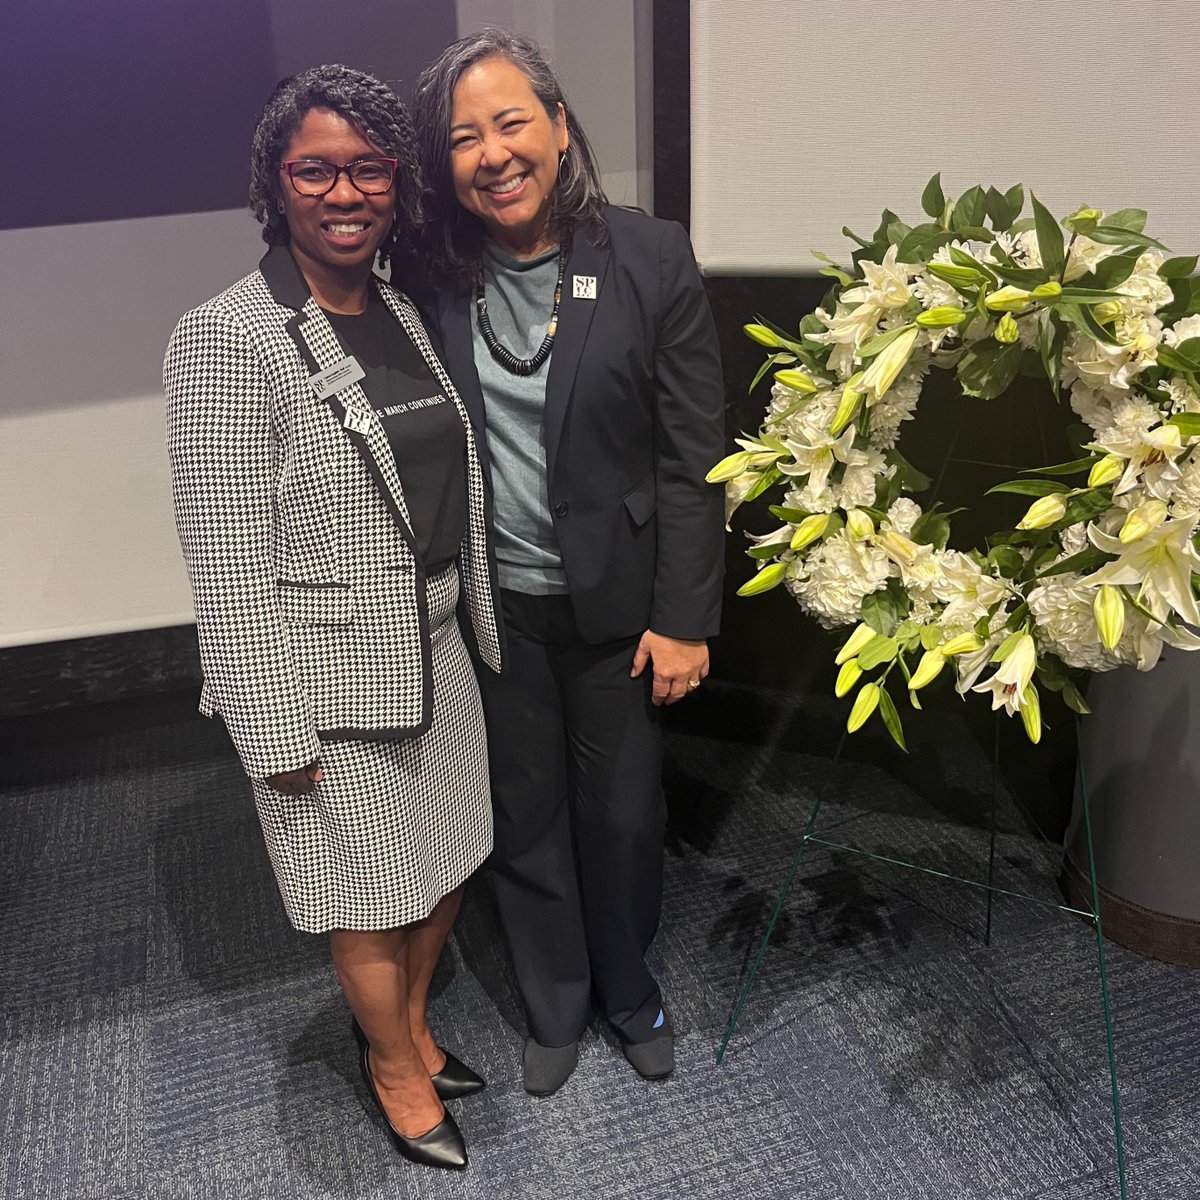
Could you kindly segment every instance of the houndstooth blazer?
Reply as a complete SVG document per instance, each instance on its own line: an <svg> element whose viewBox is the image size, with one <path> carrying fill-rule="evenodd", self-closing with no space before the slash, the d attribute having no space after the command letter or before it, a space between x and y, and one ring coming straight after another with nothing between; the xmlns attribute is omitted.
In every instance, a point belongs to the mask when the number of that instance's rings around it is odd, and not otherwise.
<svg viewBox="0 0 1200 1200"><path fill-rule="evenodd" d="M262 778L316 761L321 737L365 739L417 736L431 723L430 642L423 575L395 462L385 432L359 383L351 383L325 400L317 399L309 378L348 357L284 246L269 250L258 270L180 320L166 354L167 437L177 526L193 590L204 682L199 711L224 720L248 775ZM379 295L413 340L467 428L468 525L459 557L464 596L479 656L493 669L500 669L493 576L487 553L484 485L468 417L409 300L378 278Z"/></svg>

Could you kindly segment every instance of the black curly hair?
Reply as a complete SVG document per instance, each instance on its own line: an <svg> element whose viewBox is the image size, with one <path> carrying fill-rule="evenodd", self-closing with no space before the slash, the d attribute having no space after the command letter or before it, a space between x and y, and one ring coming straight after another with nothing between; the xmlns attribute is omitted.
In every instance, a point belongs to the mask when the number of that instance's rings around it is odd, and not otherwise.
<svg viewBox="0 0 1200 1200"><path fill-rule="evenodd" d="M419 157L412 120L405 105L387 85L371 75L341 64L328 64L304 70L278 82L256 125L252 141L249 207L263 227L263 238L270 246L288 243L288 227L280 209L280 164L290 140L307 113L314 108L327 108L345 119L385 155L399 159L395 181L395 224L378 252L382 262L410 256L424 229Z"/></svg>
<svg viewBox="0 0 1200 1200"><path fill-rule="evenodd" d="M426 203L430 224L426 273L445 279L466 279L475 275L485 239L482 221L462 208L455 195L450 164L450 131L454 87L472 65L489 58L504 58L522 71L551 120L563 104L569 141L552 195L551 225L559 238L568 238L579 226L589 225L599 245L607 242L608 232L602 209L607 201L590 144L539 46L533 40L497 27L487 27L450 45L419 77L413 92L412 106L418 134L422 170L426 181Z"/></svg>

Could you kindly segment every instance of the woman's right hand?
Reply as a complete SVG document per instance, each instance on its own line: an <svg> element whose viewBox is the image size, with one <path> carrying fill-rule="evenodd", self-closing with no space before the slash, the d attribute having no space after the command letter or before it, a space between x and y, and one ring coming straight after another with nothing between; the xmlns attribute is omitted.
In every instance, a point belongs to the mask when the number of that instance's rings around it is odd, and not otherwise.
<svg viewBox="0 0 1200 1200"><path fill-rule="evenodd" d="M305 767L267 777L266 783L275 790L286 795L297 796L311 793L315 784L322 780L323 774L317 762L315 761Z"/></svg>

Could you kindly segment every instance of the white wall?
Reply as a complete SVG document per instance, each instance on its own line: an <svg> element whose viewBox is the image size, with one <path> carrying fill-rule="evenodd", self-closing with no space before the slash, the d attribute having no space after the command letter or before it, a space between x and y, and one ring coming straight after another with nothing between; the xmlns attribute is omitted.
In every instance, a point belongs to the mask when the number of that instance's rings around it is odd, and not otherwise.
<svg viewBox="0 0 1200 1200"><path fill-rule="evenodd" d="M247 210L0 231L0 404L0 646L180 623L191 619L189 591L173 527L164 440L160 361L177 317L253 268L264 247Z"/></svg>
<svg viewBox="0 0 1200 1200"><path fill-rule="evenodd" d="M710 274L814 273L813 248L847 262L852 246L840 233L843 224L869 238L885 205L910 224L921 222L920 195L927 178L940 169L947 196L975 184L1007 186L1020 181L1061 217L1084 203L1106 210L1140 206L1151 212L1147 231L1184 255L1197 251L1200 158L1195 153L1195 65L1200 57L1200 9L1194 0L1150 0L1136 5L1075 0L1010 0L998 5L948 4L941 0L843 0L831 5L791 0L692 0L692 233L699 260Z"/></svg>

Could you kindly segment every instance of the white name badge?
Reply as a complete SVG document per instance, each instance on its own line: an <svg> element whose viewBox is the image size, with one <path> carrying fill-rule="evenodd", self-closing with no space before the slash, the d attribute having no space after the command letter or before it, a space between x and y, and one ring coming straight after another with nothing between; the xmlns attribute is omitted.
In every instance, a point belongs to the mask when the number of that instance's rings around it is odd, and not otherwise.
<svg viewBox="0 0 1200 1200"><path fill-rule="evenodd" d="M596 276L589 276L573 275L573 298L595 300L597 292Z"/></svg>
<svg viewBox="0 0 1200 1200"><path fill-rule="evenodd" d="M347 386L365 378L365 371L352 355L328 368L310 376L309 383L318 399L325 400Z"/></svg>

